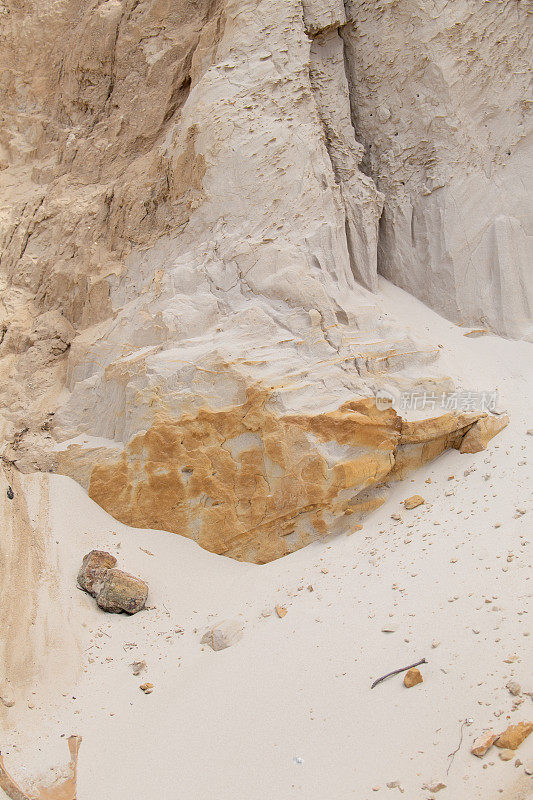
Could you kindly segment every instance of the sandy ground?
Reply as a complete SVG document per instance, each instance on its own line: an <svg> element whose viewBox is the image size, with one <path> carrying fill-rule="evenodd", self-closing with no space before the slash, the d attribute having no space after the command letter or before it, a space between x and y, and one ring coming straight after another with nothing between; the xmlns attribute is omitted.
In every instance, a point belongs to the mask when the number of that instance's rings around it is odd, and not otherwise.
<svg viewBox="0 0 533 800"><path fill-rule="evenodd" d="M361 533L316 544L266 566L244 565L203 551L192 542L164 532L134 530L114 521L71 480L57 476L16 477L17 506L5 499L6 478L0 474L2 630L10 630L4 642L4 667L15 685L16 705L0 710L1 750L14 777L26 786L67 762L66 735L82 735L77 800L208 800L290 800L365 800L402 794L411 800L434 797L423 785L437 778L447 785L437 796L457 800L533 798L533 780L524 770L533 766L533 735L515 754L523 765L501 761L495 747L480 761L468 752L472 741L486 726L501 732L511 722L533 719L533 699L523 693L519 707L505 686L511 678L533 693L533 626L527 612L532 594L532 504L533 418L533 345L486 336L474 339L383 280L380 293L395 315L409 321L414 331L442 346L442 370L460 376L460 388L499 391L500 405L511 413L511 424L484 452L473 456L450 452L409 479L392 487L388 503L366 520ZM114 552L121 568L145 578L150 584L149 609L133 617L101 613L92 599L74 586L82 555L93 547ZM208 625L221 620L239 620L245 625L242 640L218 654L199 642ZM370 690L377 676L425 657L424 683L407 691L399 675ZM400 501L418 492L427 502L413 511L404 510ZM129 664L145 659L147 671L135 678ZM7 567L17 563L13 585L6 587ZM138 688L146 680L155 685L149 696ZM281 620L274 611L276 603L288 609Z"/></svg>

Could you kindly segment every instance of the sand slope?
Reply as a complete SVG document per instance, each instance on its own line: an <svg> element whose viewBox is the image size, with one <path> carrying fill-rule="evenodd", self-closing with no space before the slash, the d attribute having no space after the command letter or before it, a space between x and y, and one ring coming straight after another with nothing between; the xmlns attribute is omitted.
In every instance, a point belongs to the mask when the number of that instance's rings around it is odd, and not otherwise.
<svg viewBox="0 0 533 800"><path fill-rule="evenodd" d="M471 339L395 287L381 282L383 300L435 344L443 344L443 356L462 376L463 388L497 388L512 423L482 454L464 456L452 451L405 482L394 485L388 503L367 519L361 533L315 544L266 566L239 563L207 553L190 541L168 533L134 530L114 521L69 478L28 476L14 479L17 506L8 503L2 478L2 563L17 558L16 587L1 585L2 613L16 623L8 640L7 668L18 689L16 705L1 712L2 752L16 780L28 787L51 766L65 763L64 735L82 734L77 800L205 798L255 800L344 800L388 796L387 782L399 781L408 800L433 796L421 786L435 778L448 784L438 797L484 799L533 797L524 767L501 762L495 749L481 761L468 754L471 741L486 725L502 731L512 721L533 718L533 703L528 695L516 711L505 683L516 678L524 691L533 691L533 632L527 612L531 597L532 437L525 434L533 425L530 397L533 361L531 345L490 337ZM150 582L149 609L133 618L103 614L91 598L75 588L75 573L84 553L94 547L107 549L118 557L120 566ZM244 622L243 640L218 654L199 644L207 625L225 619ZM370 684L380 674L426 656L424 683L408 691L398 675L371 691ZM533 736L516 754L525 765L533 765ZM407 512L400 501L417 492L427 503ZM145 658L148 667L140 677L134 677L128 664ZM154 692L146 697L138 688L145 679L155 684ZM446 774L465 719L462 744ZM276 603L289 609L283 620L273 611ZM28 497L28 523L20 492ZM397 627L394 633L381 632L389 623ZM14 590L19 602L5 605ZM10 528L14 508L20 521Z"/></svg>

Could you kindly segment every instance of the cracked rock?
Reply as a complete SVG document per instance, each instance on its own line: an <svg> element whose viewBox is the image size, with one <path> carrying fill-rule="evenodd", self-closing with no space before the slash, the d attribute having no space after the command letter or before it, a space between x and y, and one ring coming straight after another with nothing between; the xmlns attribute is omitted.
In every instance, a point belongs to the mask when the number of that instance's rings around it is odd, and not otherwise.
<svg viewBox="0 0 533 800"><path fill-rule="evenodd" d="M148 585L142 580L120 570L114 568L108 570L104 578L103 584L96 597L96 602L103 610L114 613L119 613L123 611L129 614L135 614L142 610L145 606L148 593Z"/></svg>
<svg viewBox="0 0 533 800"><path fill-rule="evenodd" d="M106 551L92 550L84 558L77 579L79 586L89 593L95 596L101 587L106 573L108 569L115 567L117 559Z"/></svg>
<svg viewBox="0 0 533 800"><path fill-rule="evenodd" d="M145 606L148 593L148 585L142 580L115 568L117 561L115 557L105 551L92 550L84 557L81 568L78 574L78 582L81 588L94 596L99 607L108 612L119 613L123 611L129 614L139 613Z"/></svg>

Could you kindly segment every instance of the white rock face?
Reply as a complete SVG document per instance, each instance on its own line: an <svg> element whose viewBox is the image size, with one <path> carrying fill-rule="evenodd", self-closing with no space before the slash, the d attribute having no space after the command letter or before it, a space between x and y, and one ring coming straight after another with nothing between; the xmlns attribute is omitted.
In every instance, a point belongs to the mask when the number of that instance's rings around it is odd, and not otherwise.
<svg viewBox="0 0 533 800"><path fill-rule="evenodd" d="M385 20L409 13L403 5L282 0L179 0L168 12L155 2L107 2L90 9L84 2L40 2L31 14L18 6L8 13L0 65L3 69L0 237L1 272L0 419L6 457L21 469L52 468L77 477L103 507L128 524L172 530L191 537L209 549L247 560L268 561L329 532L348 528L350 515L365 513L381 501L377 494L383 482L459 443L475 418L455 417L415 432L391 410L375 412L375 392L409 389L449 389L453 383L432 368L438 352L415 341L376 303L378 252L390 252L390 262L416 294L426 285L429 302L441 286L451 307L458 303L448 267L435 263L435 276L428 282L405 257L403 217L396 187L409 183L390 155L384 182L360 171L365 147L379 146L398 131L397 159L411 147L425 165L412 167L413 195L434 204L437 193L425 193L428 152L434 152L414 109L401 131L393 130L401 113L391 102L397 67L376 39ZM436 252L451 224L448 217L421 204L420 217L434 220L424 252ZM361 88L376 70L376 130L362 123L372 112ZM415 57L401 66L414 93L420 77ZM516 288L518 261L509 258L504 278ZM483 288L475 297L491 315L495 307ZM446 14L436 14L434 37L447 27ZM462 150L451 136L446 155Z"/></svg>
<svg viewBox="0 0 533 800"><path fill-rule="evenodd" d="M254 3L226 3L224 35L216 50L216 63L196 78L176 129L162 143L164 157L172 164L182 159L192 138L196 157L206 164L201 198L182 231L159 240L155 246L131 254L121 278L110 278L110 301L116 312L112 322L104 324L98 336L82 337L72 345L67 384L72 393L57 419L68 430L125 441L152 421L155 386L167 410L175 414L208 397L211 404L221 406L244 399L243 388L253 382L276 387L290 379L290 391L280 389L277 405L287 410L320 409L353 396L355 381L365 395L374 392L373 365L364 363L346 379L346 364L368 351L388 349L387 337L397 337L393 322L381 318L373 297L359 286L356 279L366 275L368 284L375 285L377 230L381 201L372 181L357 169L362 153L351 127L340 37L313 49L304 29L300 2L261 1L259 14ZM372 333L346 341L354 326ZM404 338L398 350L413 350L412 343ZM335 140L328 152L326 134Z"/></svg>
<svg viewBox="0 0 533 800"><path fill-rule="evenodd" d="M342 29L356 134L365 147L365 168L386 198L380 225L379 256L380 272L455 322L487 326L505 336L533 339L533 134L530 87L533 46L530 3L518 0L472 3L465 0L378 1L347 0L346 12L349 23Z"/></svg>

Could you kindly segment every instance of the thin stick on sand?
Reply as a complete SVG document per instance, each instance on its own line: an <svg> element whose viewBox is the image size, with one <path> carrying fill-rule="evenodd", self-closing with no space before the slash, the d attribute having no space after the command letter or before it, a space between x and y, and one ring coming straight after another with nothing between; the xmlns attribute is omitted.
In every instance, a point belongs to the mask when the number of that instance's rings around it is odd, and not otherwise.
<svg viewBox="0 0 533 800"><path fill-rule="evenodd" d="M372 689L380 683L388 678L401 673L425 663L428 661L424 658L424 659L403 668L398 669L386 674L379 678L372 684L371 689Z"/></svg>

